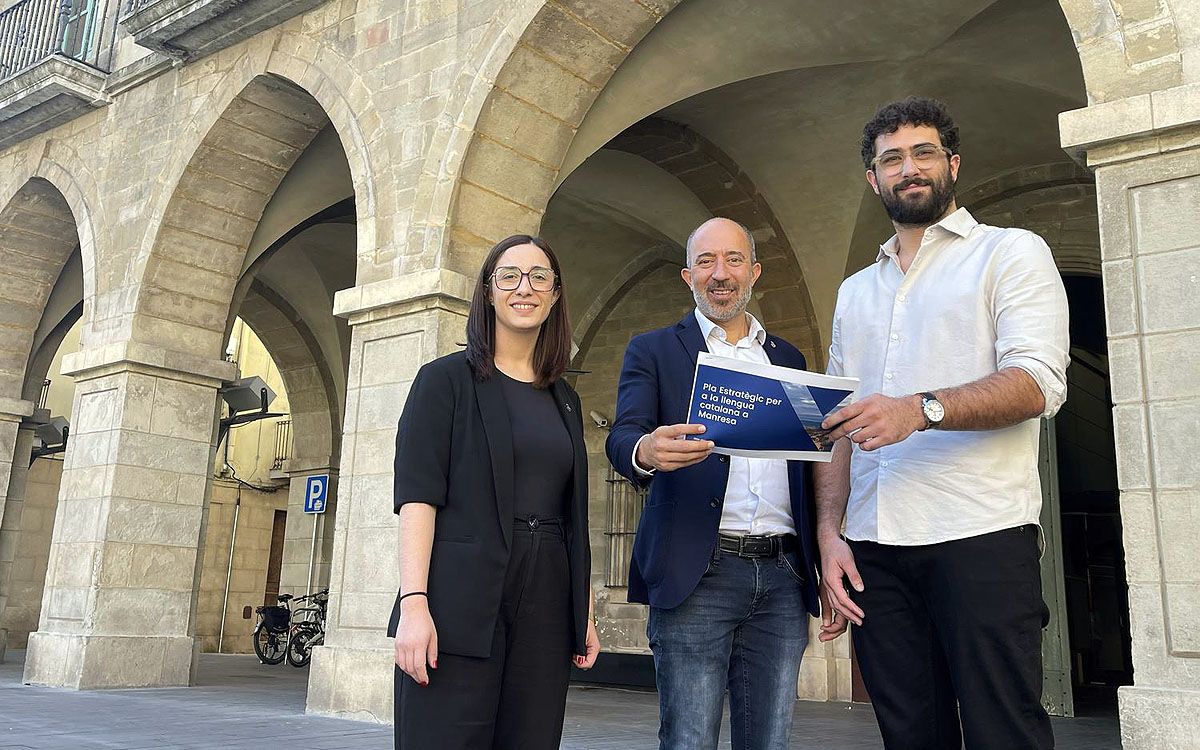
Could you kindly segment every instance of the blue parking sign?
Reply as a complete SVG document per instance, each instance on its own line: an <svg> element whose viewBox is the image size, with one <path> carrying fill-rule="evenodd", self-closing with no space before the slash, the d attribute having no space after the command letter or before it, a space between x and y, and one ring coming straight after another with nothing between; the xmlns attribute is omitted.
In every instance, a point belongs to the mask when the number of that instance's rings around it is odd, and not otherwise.
<svg viewBox="0 0 1200 750"><path fill-rule="evenodd" d="M325 512L328 490L329 474L307 476L306 481L304 513L309 514L320 514Z"/></svg>

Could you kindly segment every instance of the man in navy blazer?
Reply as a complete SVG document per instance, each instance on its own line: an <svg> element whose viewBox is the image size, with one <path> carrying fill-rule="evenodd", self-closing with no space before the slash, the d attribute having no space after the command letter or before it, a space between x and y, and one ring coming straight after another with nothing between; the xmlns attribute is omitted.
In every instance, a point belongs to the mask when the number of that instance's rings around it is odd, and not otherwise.
<svg viewBox="0 0 1200 750"><path fill-rule="evenodd" d="M660 747L668 750L716 747L725 690L730 690L733 749L787 748L800 661L808 639L808 614L818 615L816 550L807 463L733 457L712 453L713 443L700 438L704 426L686 423L698 352L803 369L805 358L794 346L767 333L746 308L762 267L755 260L753 237L743 225L720 217L703 224L689 236L683 277L698 305L676 325L636 336L627 348L618 391L617 414L606 443L607 457L622 475L649 492L636 537L629 581L629 601L650 604L648 634L655 661L660 699Z"/></svg>

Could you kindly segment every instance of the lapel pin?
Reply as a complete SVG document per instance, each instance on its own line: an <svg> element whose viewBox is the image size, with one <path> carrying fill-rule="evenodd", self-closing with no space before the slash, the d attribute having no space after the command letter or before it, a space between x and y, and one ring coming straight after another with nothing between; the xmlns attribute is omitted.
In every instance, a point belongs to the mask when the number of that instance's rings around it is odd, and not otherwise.
<svg viewBox="0 0 1200 750"><path fill-rule="evenodd" d="M565 407L568 412L571 412L572 410L572 406L571 408L570 404L565 404Z"/></svg>
<svg viewBox="0 0 1200 750"><path fill-rule="evenodd" d="M772 348L776 348L776 345L774 341L772 340L768 342Z"/></svg>

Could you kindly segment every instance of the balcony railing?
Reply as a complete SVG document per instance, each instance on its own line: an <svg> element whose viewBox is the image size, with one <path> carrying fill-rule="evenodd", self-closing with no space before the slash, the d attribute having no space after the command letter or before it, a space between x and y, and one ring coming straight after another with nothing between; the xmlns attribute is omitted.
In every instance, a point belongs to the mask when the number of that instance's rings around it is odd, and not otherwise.
<svg viewBox="0 0 1200 750"><path fill-rule="evenodd" d="M9 78L57 54L67 57L106 72L111 61L116 14L106 15L107 3L102 0L23 0L0 14L0 81Z"/></svg>
<svg viewBox="0 0 1200 750"><path fill-rule="evenodd" d="M276 433L274 458L272 466L273 471L282 470L284 464L291 456L293 443L292 432L292 421L288 419L276 420Z"/></svg>

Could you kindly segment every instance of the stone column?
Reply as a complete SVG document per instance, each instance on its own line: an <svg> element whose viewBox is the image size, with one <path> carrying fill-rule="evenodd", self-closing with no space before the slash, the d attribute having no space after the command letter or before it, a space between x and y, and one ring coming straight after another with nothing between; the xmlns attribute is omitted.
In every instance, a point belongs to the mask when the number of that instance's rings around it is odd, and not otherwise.
<svg viewBox="0 0 1200 750"><path fill-rule="evenodd" d="M313 556L313 533L315 524L317 533L315 553L315 560L311 561L312 590L316 591L329 585L337 509L338 468L330 465L328 458L314 461L297 458L288 461L288 473L290 477L285 539L280 581L280 592L301 595L308 593L309 586L310 560ZM304 513L307 477L326 473L329 477L326 511L321 515Z"/></svg>
<svg viewBox="0 0 1200 750"><path fill-rule="evenodd" d="M4 533L14 524L19 528L21 513L19 498L10 498L13 472L23 468L27 473L29 456L28 449L32 444L32 431L26 435L24 459L20 449L22 442L18 437L21 420L33 413L33 403L24 400L0 399L0 499L0 545L0 662L2 662L9 643L9 632L4 614L8 604L10 588L8 584L12 577L16 560L16 533Z"/></svg>
<svg viewBox="0 0 1200 750"><path fill-rule="evenodd" d="M100 688L189 685L194 657L195 609L216 425L217 387L235 374L233 365L128 343L78 352L64 360L63 373L75 376L74 421L65 460L39 628L30 638L24 677L26 683L77 688Z"/></svg>
<svg viewBox="0 0 1200 750"><path fill-rule="evenodd" d="M1105 103L1060 115L1063 146L1095 168L1098 201L1125 562L1128 576L1135 685L1119 689L1122 739L1126 748L1200 748L1200 559L1196 540L1200 538L1200 466L1195 449L1200 416L1200 203L1200 85L1189 85Z"/></svg>
<svg viewBox="0 0 1200 750"><path fill-rule="evenodd" d="M398 586L397 535L392 496L394 445L396 427L409 387L421 364L458 349L465 340L465 321L473 280L447 270L432 270L338 292L334 313L348 317L353 328L346 402L345 434L342 445L339 503L334 541L328 632L325 646L315 650L310 671L307 710L312 713L386 722L392 720L393 649L385 631Z"/></svg>
<svg viewBox="0 0 1200 750"><path fill-rule="evenodd" d="M38 542L44 545L43 550L49 546L52 519L32 519L26 501L26 491L33 445L36 438L32 424L20 423L17 431L3 507L0 511L0 652L6 647L24 648L30 632L35 629L46 570L39 570L35 556L28 555L30 532L45 534Z"/></svg>

